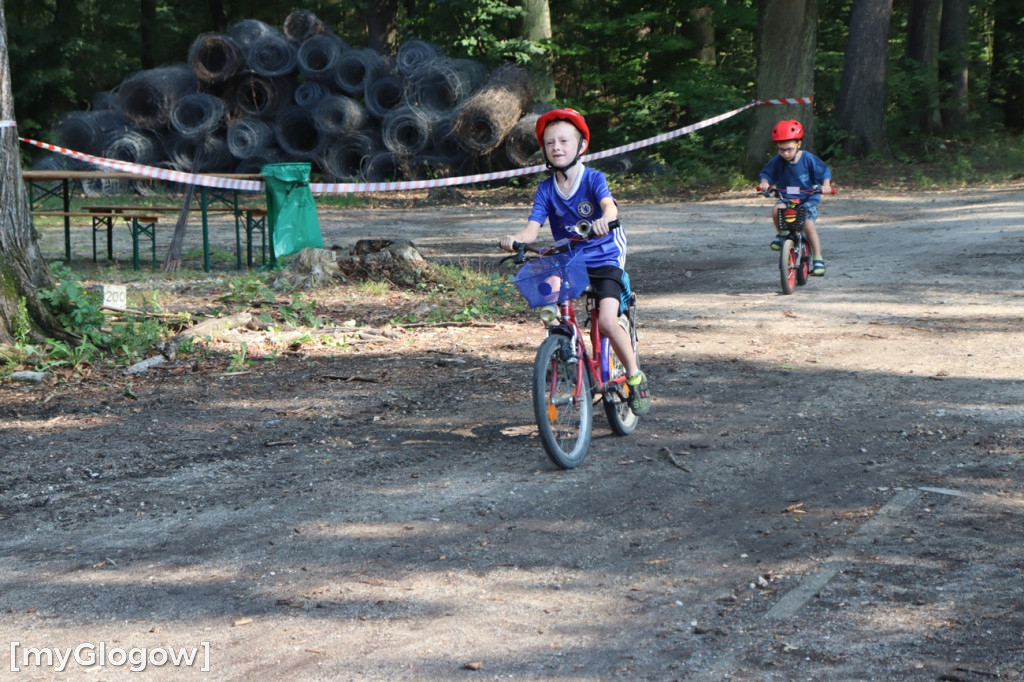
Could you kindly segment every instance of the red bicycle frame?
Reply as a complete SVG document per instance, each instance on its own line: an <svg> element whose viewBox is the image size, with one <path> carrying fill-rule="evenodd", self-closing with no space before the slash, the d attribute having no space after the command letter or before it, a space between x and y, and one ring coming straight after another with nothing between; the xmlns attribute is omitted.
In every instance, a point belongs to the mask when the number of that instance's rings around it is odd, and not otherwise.
<svg viewBox="0 0 1024 682"><path fill-rule="evenodd" d="M607 339L601 336L598 320L598 307L589 307L589 332L592 354L587 348L584 342L581 328L579 327L572 300L558 303L562 324L552 328L571 332L577 356L581 361L577 363L577 378L574 398L579 400L583 381L583 371L589 372L592 382L591 390L596 393L605 393L613 386L625 383L626 378L624 375L609 381L609 369L605 360L613 352ZM588 296L588 304L594 299Z"/></svg>

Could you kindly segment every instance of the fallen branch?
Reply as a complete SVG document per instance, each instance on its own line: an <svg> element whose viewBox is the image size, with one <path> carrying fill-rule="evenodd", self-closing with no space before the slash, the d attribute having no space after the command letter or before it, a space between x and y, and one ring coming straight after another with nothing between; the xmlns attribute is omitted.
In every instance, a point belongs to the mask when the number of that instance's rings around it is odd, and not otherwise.
<svg viewBox="0 0 1024 682"><path fill-rule="evenodd" d="M676 467L688 473L693 473L692 469L687 466L678 460L675 454L667 447L664 447L660 449L666 456L670 463Z"/></svg>
<svg viewBox="0 0 1024 682"><path fill-rule="evenodd" d="M394 325L401 328L431 328L454 327L469 327L492 328L496 326L494 323L488 323L468 321L458 322L453 322L421 323L414 323Z"/></svg>
<svg viewBox="0 0 1024 682"><path fill-rule="evenodd" d="M158 347L165 357L171 360L175 357L178 346L186 340L197 337L207 337L215 339L236 328L246 326L252 319L252 315L246 311L223 317L207 319L183 331L161 343Z"/></svg>

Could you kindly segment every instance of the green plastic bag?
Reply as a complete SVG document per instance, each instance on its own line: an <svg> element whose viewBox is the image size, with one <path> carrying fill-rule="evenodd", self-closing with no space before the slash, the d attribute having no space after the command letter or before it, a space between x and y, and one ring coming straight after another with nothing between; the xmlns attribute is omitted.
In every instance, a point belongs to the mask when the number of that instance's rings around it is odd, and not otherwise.
<svg viewBox="0 0 1024 682"><path fill-rule="evenodd" d="M307 247L323 248L323 242L314 199L309 183L311 163L275 163L262 166L261 173L265 179L267 198L267 222L272 250L271 255L271 264L275 264L277 258L295 253Z"/></svg>

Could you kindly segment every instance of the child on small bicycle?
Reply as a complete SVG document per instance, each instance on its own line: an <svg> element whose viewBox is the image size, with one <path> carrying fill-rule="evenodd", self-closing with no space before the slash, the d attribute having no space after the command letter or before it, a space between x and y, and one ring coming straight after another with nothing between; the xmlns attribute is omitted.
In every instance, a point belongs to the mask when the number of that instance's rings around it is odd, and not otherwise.
<svg viewBox="0 0 1024 682"><path fill-rule="evenodd" d="M798 120L784 120L777 123L770 134L779 153L768 161L760 173L759 190L763 192L774 185L786 195L786 188L797 187L807 191L819 185L823 193L831 192L831 170L827 164L812 153L801 148L805 130ZM795 196L807 207L804 229L812 251L811 275L820 276L825 275L825 263L816 226L817 212L820 194ZM779 251L785 236L780 232L770 244L772 250ZM773 227L778 225L778 211L785 206L781 202L773 207L772 217Z"/></svg>
<svg viewBox="0 0 1024 682"><path fill-rule="evenodd" d="M519 233L502 236L500 244L504 250L513 251L513 242L530 243L538 239L540 227L548 220L554 240L578 238L573 229L580 221L592 222L592 232L585 251L590 282L598 301L598 326L627 371L628 403L632 411L639 416L649 412L651 400L647 379L637 364L628 333L618 324L620 304L628 286L623 280L627 238L622 227L611 231L608 224L618 218L618 208L603 174L580 163L580 158L589 146L590 132L583 116L573 109L561 108L542 114L536 124L536 134L552 176L541 182L535 193L533 207L526 226Z"/></svg>

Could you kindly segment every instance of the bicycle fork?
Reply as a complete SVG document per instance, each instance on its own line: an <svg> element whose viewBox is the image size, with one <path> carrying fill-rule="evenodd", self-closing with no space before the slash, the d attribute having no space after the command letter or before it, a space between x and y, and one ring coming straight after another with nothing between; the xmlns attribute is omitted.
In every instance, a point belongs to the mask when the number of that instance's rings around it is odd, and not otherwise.
<svg viewBox="0 0 1024 682"><path fill-rule="evenodd" d="M548 404L549 419L553 422L557 417L557 410L559 406L570 402L575 403L580 401L584 381L585 363L580 361L586 357L581 351L581 341L575 327L569 326L564 326L549 329L548 335L556 334L565 338L569 343L561 346L559 357L553 359L553 362L563 362L576 373L573 394L559 400L554 400ZM553 371L550 378L549 395L557 395L557 384L563 373L558 371Z"/></svg>

